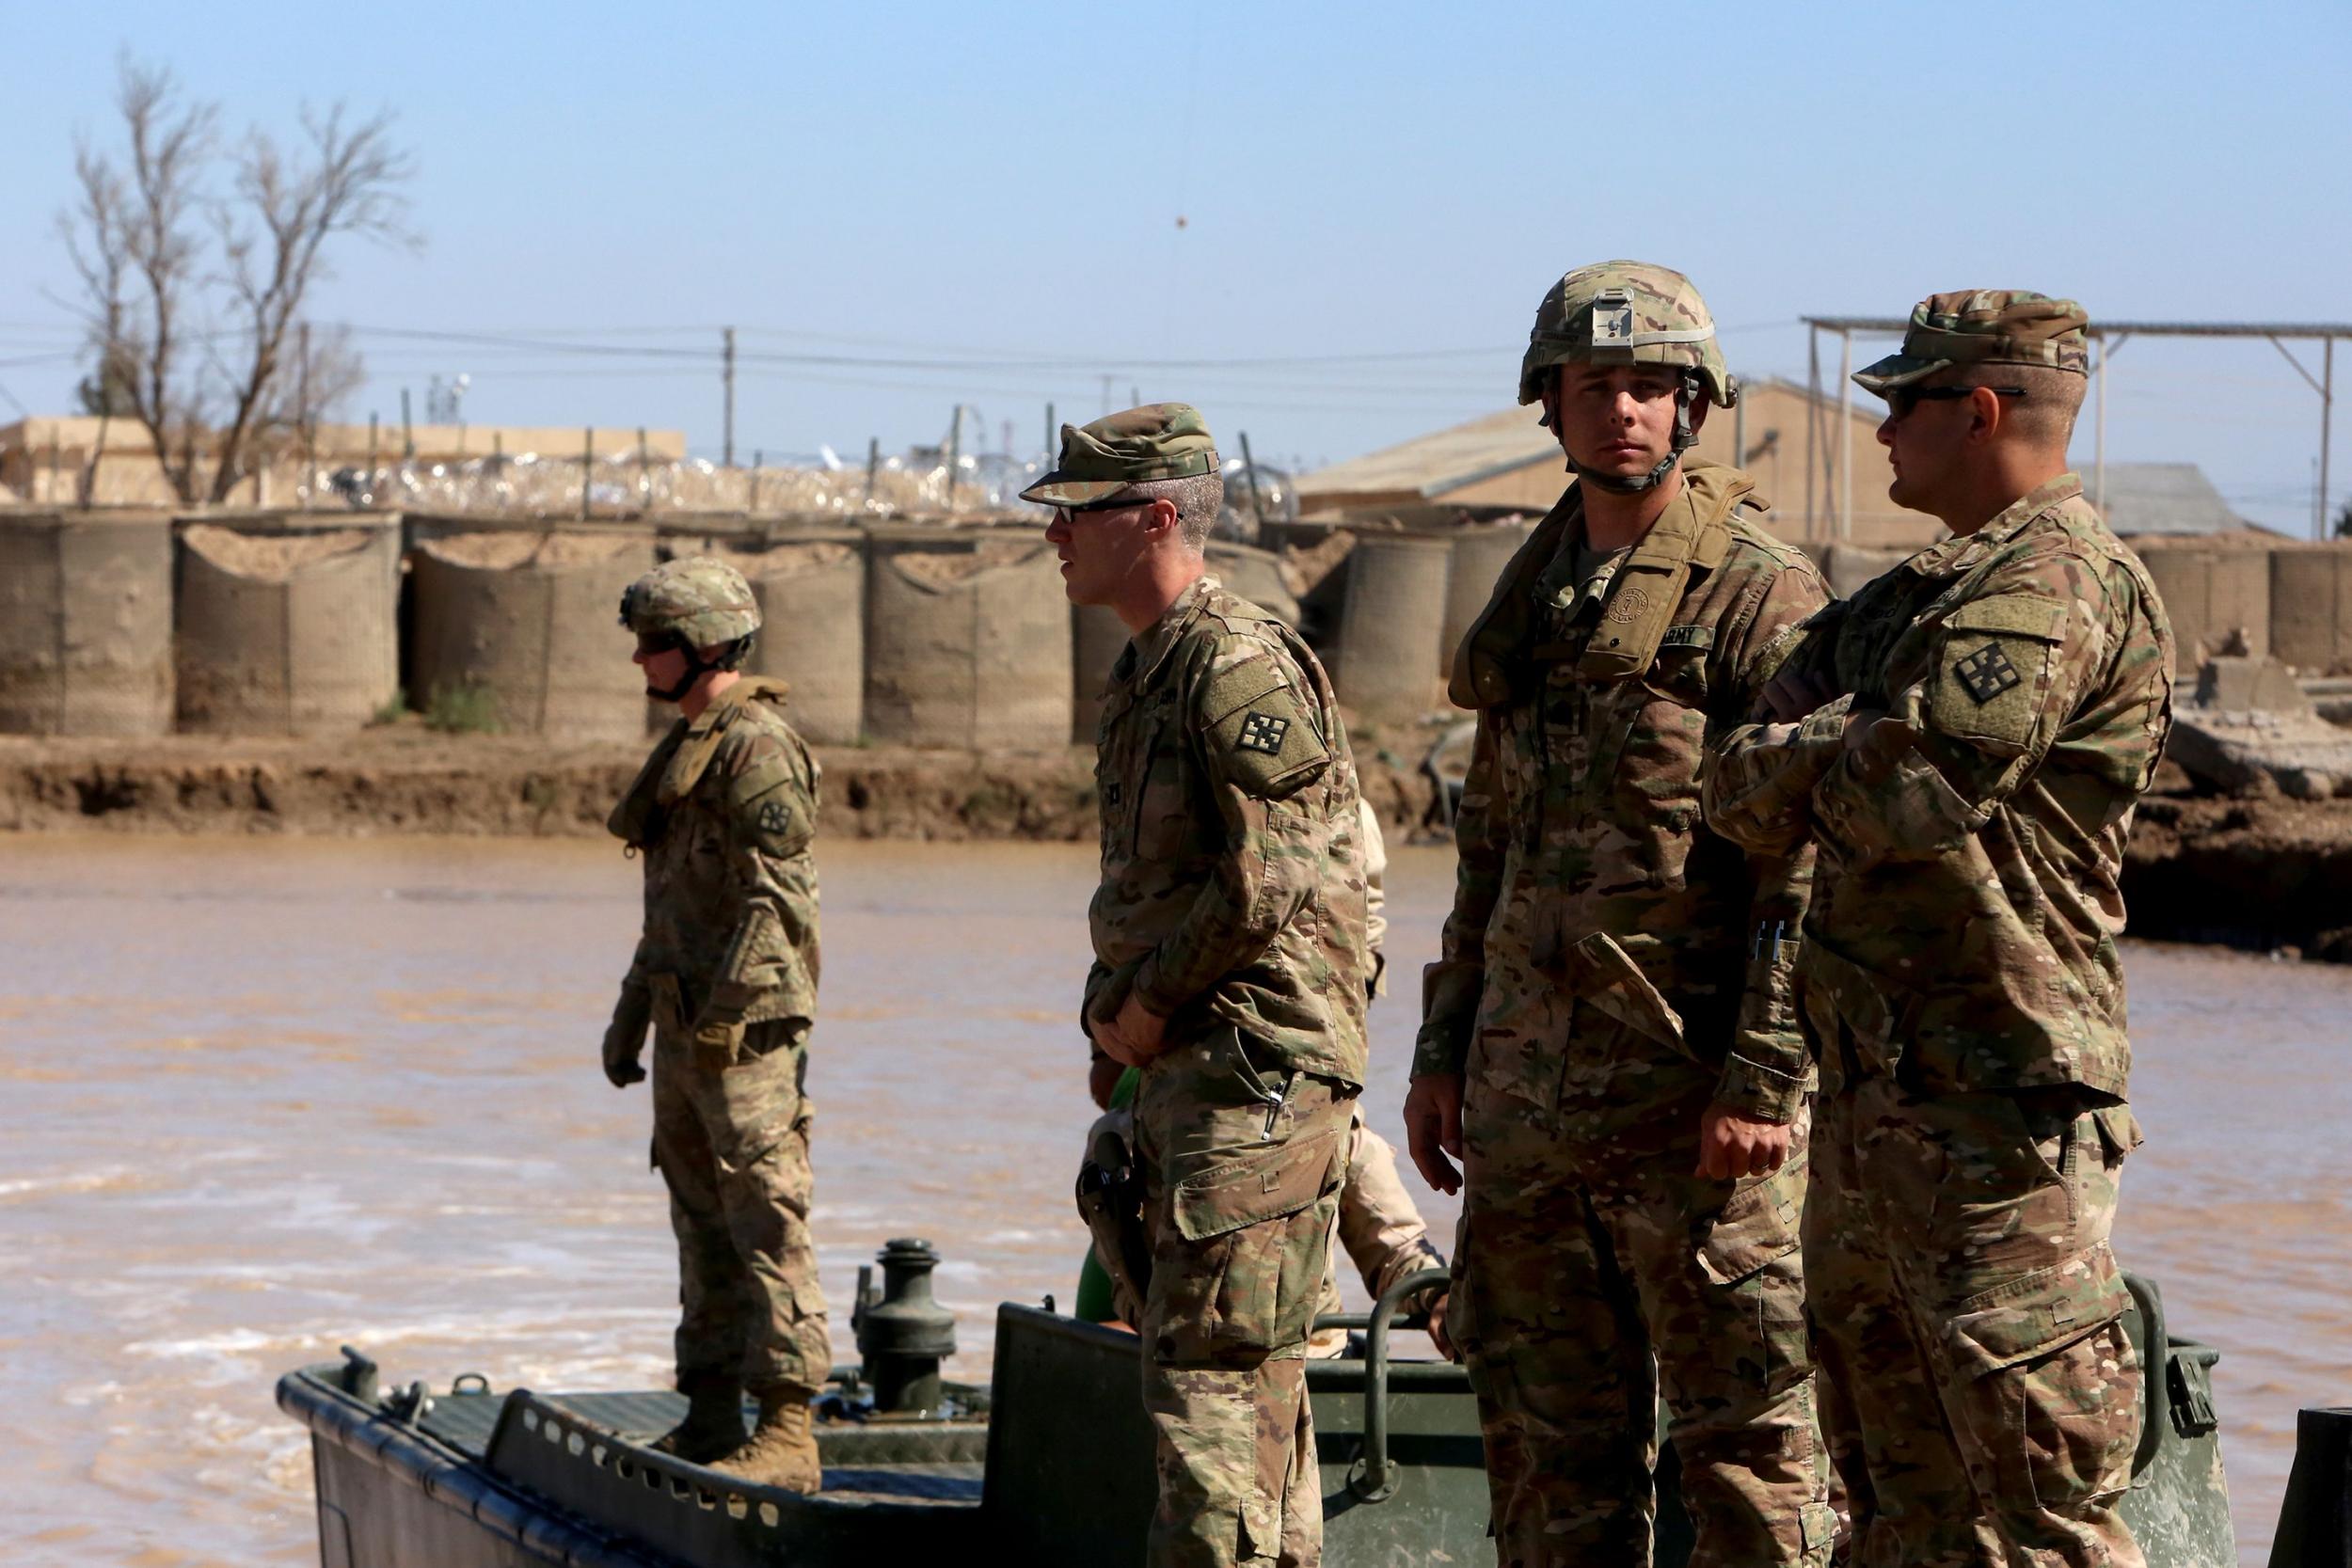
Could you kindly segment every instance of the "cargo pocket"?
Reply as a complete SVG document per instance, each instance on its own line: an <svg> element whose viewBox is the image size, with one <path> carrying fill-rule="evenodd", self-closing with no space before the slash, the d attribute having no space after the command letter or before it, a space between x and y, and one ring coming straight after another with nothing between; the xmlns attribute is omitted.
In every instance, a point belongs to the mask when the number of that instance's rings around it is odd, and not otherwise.
<svg viewBox="0 0 2352 1568"><path fill-rule="evenodd" d="M1958 1386L1952 1392L1973 1467L1981 1466L1997 1478L2000 1496L2033 1499L2042 1508L2062 1513L2090 1500L2125 1490L2137 1440L2142 1386L2141 1367L2121 1322L2130 1298L2108 1248L2103 1243L2058 1265L2030 1274L1963 1302L1947 1325L1946 1356Z"/></svg>
<svg viewBox="0 0 2352 1568"><path fill-rule="evenodd" d="M1323 1131L1196 1174L1178 1183L1170 1196L1174 1225L1190 1256L1182 1266L1188 1276L1168 1292L1170 1330L1160 1348L1163 1359L1187 1359L1184 1328L1196 1326L1200 1352L1276 1351L1302 1342L1318 1296L1343 1168L1343 1126ZM1199 1316L1184 1324L1185 1296Z"/></svg>
<svg viewBox="0 0 2352 1568"><path fill-rule="evenodd" d="M1803 1278L1794 1258L1801 1242L1800 1200L1806 1180L1806 1159L1800 1155L1770 1176L1738 1183L1719 1214L1706 1227L1695 1248L1700 1272L1720 1291L1721 1314L1708 1335L1709 1358L1737 1384L1775 1396L1801 1379L1811 1368L1804 1305Z"/></svg>

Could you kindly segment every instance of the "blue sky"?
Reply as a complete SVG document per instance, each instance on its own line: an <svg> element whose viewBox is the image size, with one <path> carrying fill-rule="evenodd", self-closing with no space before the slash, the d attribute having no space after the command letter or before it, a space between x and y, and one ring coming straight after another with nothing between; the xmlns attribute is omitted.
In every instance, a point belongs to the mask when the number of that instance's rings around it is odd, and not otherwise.
<svg viewBox="0 0 2352 1568"><path fill-rule="evenodd" d="M796 454L938 440L959 401L1023 449L1041 444L1044 404L1088 418L1111 400L1187 397L1269 458L1338 459L1509 404L1527 324L1545 286L1571 264L1625 254L1681 266L1708 293L1736 371L1803 376L1805 314L1898 314L1934 289L2013 285L2074 295L2107 319L2345 321L2352 7L2289 3L2249 19L2186 4L1686 6L683 7L40 5L0 0L0 25L19 64L0 105L0 185L18 222L0 264L0 420L64 408L73 378L68 269L49 219L68 199L75 132L107 142L117 51L167 65L237 125L287 126L301 100L390 107L420 170L410 189L421 252L345 247L310 314L357 325L373 377L348 413L397 419L400 388L465 371L474 422L675 426L714 456L720 437L717 327L742 329L738 450ZM2246 515L2299 531L2308 522L2319 401L2268 344L2138 341L2118 355L2109 407L2109 457L2199 461ZM573 343L710 350L708 362L391 339L386 329L556 336ZM2352 491L2352 444L2341 443L2334 493Z"/></svg>

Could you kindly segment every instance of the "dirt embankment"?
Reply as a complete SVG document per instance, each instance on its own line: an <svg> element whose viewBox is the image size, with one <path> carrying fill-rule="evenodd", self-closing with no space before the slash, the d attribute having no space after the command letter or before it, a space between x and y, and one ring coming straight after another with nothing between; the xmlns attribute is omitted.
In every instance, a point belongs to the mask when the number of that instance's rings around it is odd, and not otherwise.
<svg viewBox="0 0 2352 1568"><path fill-rule="evenodd" d="M2352 963L2352 800L2296 800L2274 794L2242 797L2170 795L2150 797L2139 807L2123 883L2132 934L2151 938L2209 942L2258 949L2296 949L2308 958Z"/></svg>
<svg viewBox="0 0 2352 1568"><path fill-rule="evenodd" d="M330 741L215 739L187 736L148 742L0 737L0 832L228 832L358 836L404 833L527 836L595 835L643 760L644 748L618 743L557 748L519 736L436 735L411 722ZM2299 801L2279 796L2230 797L2190 794L2185 778L2168 768L2174 789L2142 802L2123 883L2135 935L2301 951L2309 957L2352 962L2352 800ZM1092 756L1080 747L1036 753L973 753L841 746L824 750L824 832L871 839L1087 841L1097 832ZM1434 830L1428 780L1375 737L1358 745L1365 791L1394 837L1422 837Z"/></svg>
<svg viewBox="0 0 2352 1568"><path fill-rule="evenodd" d="M146 742L0 737L0 832L230 832L362 836L405 833L528 836L600 835L611 808L632 780L649 747L616 743L561 747L515 736L437 735L410 722L328 741L175 737ZM973 753L878 747L822 748L824 832L871 839L1083 841L1098 831L1091 752L1075 747L1047 752ZM1387 821L1410 830L1427 814L1428 783L1369 748L1363 759L1367 792Z"/></svg>

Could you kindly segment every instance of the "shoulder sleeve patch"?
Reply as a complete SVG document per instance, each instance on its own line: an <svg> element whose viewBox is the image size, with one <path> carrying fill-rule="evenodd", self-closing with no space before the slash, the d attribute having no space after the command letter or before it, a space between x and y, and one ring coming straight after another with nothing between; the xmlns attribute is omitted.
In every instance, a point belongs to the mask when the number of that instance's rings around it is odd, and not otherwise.
<svg viewBox="0 0 2352 1568"><path fill-rule="evenodd" d="M1262 693L1212 724L1204 742L1220 772L1247 793L1261 799L1281 799L1320 776L1330 762L1328 751L1288 687L1279 687Z"/></svg>
<svg viewBox="0 0 2352 1568"><path fill-rule="evenodd" d="M814 835L814 800L787 755L779 749L760 758L729 784L729 803L741 829L760 849L774 855L792 855L806 847Z"/></svg>
<svg viewBox="0 0 2352 1568"><path fill-rule="evenodd" d="M1959 604L1947 616L1929 696L1929 719L1936 729L1998 755L2021 755L2028 744L2049 701L2070 608L2064 602L2040 594L2010 593Z"/></svg>

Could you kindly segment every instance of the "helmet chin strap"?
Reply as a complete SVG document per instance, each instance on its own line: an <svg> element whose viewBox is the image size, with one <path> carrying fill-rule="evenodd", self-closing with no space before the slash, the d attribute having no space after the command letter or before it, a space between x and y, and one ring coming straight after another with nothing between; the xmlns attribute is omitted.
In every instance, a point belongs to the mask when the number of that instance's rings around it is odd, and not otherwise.
<svg viewBox="0 0 2352 1568"><path fill-rule="evenodd" d="M1697 436L1690 416L1696 396L1698 376L1694 372L1687 371L1677 379L1674 430L1669 453L1645 475L1630 480L1586 470L1568 455L1565 468L1581 482L1612 494L1629 495L1644 493L1658 486L1679 461L1683 453L1696 442Z"/></svg>
<svg viewBox="0 0 2352 1568"><path fill-rule="evenodd" d="M733 652L731 645L723 651L717 660L706 660L699 650L679 640L673 642L673 647L682 655L686 662L685 672L676 683L666 689L656 689L648 686L648 694L660 701L677 704L707 674L728 667Z"/></svg>

